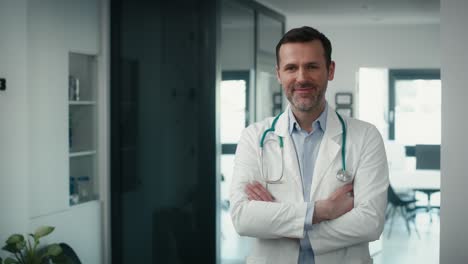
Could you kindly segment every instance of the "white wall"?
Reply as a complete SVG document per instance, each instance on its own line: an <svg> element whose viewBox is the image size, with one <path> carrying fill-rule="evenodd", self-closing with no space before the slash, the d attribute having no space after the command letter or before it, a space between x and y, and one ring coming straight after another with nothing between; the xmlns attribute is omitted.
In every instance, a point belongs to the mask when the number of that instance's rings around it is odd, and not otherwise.
<svg viewBox="0 0 468 264"><path fill-rule="evenodd" d="M27 26L26 19L27 15L26 8L27 0L0 0L0 78L7 78L7 91L0 91L0 247L3 247L3 243L12 232L25 232L28 227L28 201L29 197L28 188L29 165L28 152L28 126L27 75L26 69L27 61ZM0 256L4 256L5 252L1 249Z"/></svg>
<svg viewBox="0 0 468 264"><path fill-rule="evenodd" d="M466 223L468 223L468 213L466 209L468 178L466 171L466 166L468 154L468 146L466 134L468 127L466 120L468 91L467 87L468 79L466 72L468 65L468 53L466 48L468 41L468 19L465 14L468 9L468 1L441 0L441 26L442 60L441 74L443 87L442 92L442 134L441 167L442 174L441 183L441 214L440 237L440 263L467 263L468 257L468 229Z"/></svg>
<svg viewBox="0 0 468 264"><path fill-rule="evenodd" d="M75 248L84 263L102 263L102 250L101 201L94 202L72 207L68 205L69 190L68 179L68 52L73 51L94 54L99 54L99 24L100 0L0 0L0 76L7 79L8 89L0 93L0 244L12 233L30 233L40 224L56 226L56 231L44 242L66 242ZM1 256L6 254L1 250Z"/></svg>
<svg viewBox="0 0 468 264"><path fill-rule="evenodd" d="M66 88L68 81L68 54L65 35L66 30L64 23L66 16L66 3L59 0L36 1L32 0L28 2L28 63L27 67L29 83L28 92L28 100L30 120L29 142L30 144L28 153L30 158L30 216L35 217L65 210L68 206L68 200L63 198L68 196L69 191L67 178L68 172L68 92Z"/></svg>
<svg viewBox="0 0 468 264"><path fill-rule="evenodd" d="M329 83L329 87L327 95L327 99L333 107L334 105L334 96L336 92L354 92L356 97L356 93L357 73L360 67L397 68L440 68L440 27L438 24L422 25L329 25L311 24L306 21L291 19L288 18L287 25L287 30L297 27L305 25L314 27L325 34L331 41L333 47L332 58L336 63L336 68L335 79Z"/></svg>

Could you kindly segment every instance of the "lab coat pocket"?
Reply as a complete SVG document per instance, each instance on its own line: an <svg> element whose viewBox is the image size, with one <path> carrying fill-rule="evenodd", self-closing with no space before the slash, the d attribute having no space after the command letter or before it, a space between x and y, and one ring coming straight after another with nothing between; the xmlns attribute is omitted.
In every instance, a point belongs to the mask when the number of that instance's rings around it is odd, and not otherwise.
<svg viewBox="0 0 468 264"><path fill-rule="evenodd" d="M262 257L250 256L249 255L246 259L246 264L266 264L266 259Z"/></svg>

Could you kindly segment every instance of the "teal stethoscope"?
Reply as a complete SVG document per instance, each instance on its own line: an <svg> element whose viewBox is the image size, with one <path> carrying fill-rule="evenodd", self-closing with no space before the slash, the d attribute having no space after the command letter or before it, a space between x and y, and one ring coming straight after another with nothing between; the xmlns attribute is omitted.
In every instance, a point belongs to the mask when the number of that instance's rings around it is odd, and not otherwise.
<svg viewBox="0 0 468 264"><path fill-rule="evenodd" d="M276 184L281 183L283 176L284 169L283 150L284 143L283 142L283 138L280 136L278 136L281 156L281 167L280 172L281 170L280 176L276 179L270 179L265 175L264 170L264 146L266 141L266 137L269 132L274 132L276 124L279 118L282 113L281 113L275 117L270 128L264 131L261 138L260 143L260 148L261 152L260 153L261 161L260 172L262 176L267 184ZM342 169L338 170L336 177L338 181L345 182L351 182L353 179L353 175L346 170L346 152L345 154L346 144L347 130L343 119L339 113L335 112L339 118L342 128L343 133L342 134L342 146L341 150L342 164Z"/></svg>

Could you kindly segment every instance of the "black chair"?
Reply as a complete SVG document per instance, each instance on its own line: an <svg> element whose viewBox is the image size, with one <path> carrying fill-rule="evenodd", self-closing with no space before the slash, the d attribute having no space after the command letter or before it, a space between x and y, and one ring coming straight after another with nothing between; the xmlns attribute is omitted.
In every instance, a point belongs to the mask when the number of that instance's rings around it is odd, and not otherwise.
<svg viewBox="0 0 468 264"><path fill-rule="evenodd" d="M73 249L68 244L64 243L61 243L59 244L62 249L63 254L67 257L68 262L66 263L76 264L80 264L82 263L77 255Z"/></svg>
<svg viewBox="0 0 468 264"><path fill-rule="evenodd" d="M440 159L441 145L415 145L416 167L417 170L440 170ZM431 210L432 210L431 199L432 194L436 193L441 191L438 189L417 189L417 191L424 193L427 197L428 202L427 203L427 211L430 216L430 220L432 223L432 219Z"/></svg>
<svg viewBox="0 0 468 264"><path fill-rule="evenodd" d="M409 222L412 221L414 225L416 234L420 237L420 236L415 223L414 223L416 211L416 200L414 196L410 195L398 195L389 184L388 191L388 206L386 215L386 219L390 221L390 225L388 233L388 237L390 237L394 220L395 215L398 210L401 216L405 221L406 227L409 235L411 235L411 231L410 229Z"/></svg>

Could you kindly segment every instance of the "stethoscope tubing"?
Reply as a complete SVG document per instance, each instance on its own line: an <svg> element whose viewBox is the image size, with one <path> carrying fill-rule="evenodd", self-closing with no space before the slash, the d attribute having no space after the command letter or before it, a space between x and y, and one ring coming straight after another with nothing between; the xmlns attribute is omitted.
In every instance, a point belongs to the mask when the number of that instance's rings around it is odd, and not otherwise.
<svg viewBox="0 0 468 264"><path fill-rule="evenodd" d="M281 160L282 164L281 169L281 177L277 180L269 180L265 177L263 169L263 157L264 145L267 134L275 131L275 127L277 122L279 118L284 112L282 112L275 117L270 128L269 128L263 132L260 142L260 151L261 165L260 172L262 176L267 184L275 184L280 183L283 177L284 168L283 153L284 142L282 137L278 136L281 153ZM350 182L353 178L351 174L346 170L346 149L347 129L346 125L343 119L339 113L335 111L335 112L338 117L342 127L342 144L341 151L342 165L342 169L338 171L336 177L339 181L346 182Z"/></svg>

